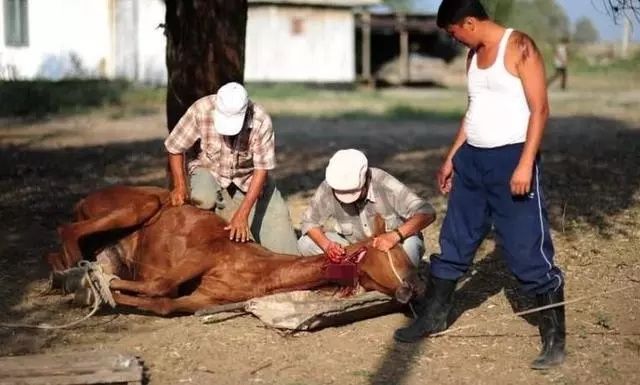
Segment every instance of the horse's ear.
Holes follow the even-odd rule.
[[[373,235],[375,237],[380,235],[386,232],[386,227],[385,222],[384,220],[380,214],[376,214],[374,218]]]

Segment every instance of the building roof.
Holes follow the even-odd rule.
[[[260,5],[264,4],[277,5],[295,5],[321,7],[340,8],[351,8],[381,4],[381,0],[248,0],[249,5]]]
[[[436,32],[439,29],[436,24],[436,15],[428,13],[394,13],[388,12],[386,13],[371,13],[367,23],[373,30],[392,32],[405,29],[411,32],[427,33],[428,34]],[[361,13],[356,13],[356,24],[361,27],[366,24]]]

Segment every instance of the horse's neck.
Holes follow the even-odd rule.
[[[325,275],[325,269],[326,261],[323,255],[308,257],[304,257],[292,258],[289,256],[282,255],[283,259],[278,261],[271,271],[268,287],[265,288],[267,292],[271,292],[310,289],[321,285],[327,282]],[[280,255],[274,255],[275,259],[279,259]]]
[[[326,260],[323,254],[310,257],[299,257],[269,252],[261,252],[261,257],[270,261],[267,265],[269,270],[263,272],[270,277],[264,281],[265,285],[259,289],[265,293],[310,289],[328,283],[325,272]],[[370,255],[366,256],[361,266],[364,270],[363,272],[379,286],[387,288],[389,292],[393,292],[410,270],[408,258],[405,256],[403,261],[401,256],[394,253],[387,254],[367,247]],[[351,253],[363,246],[367,245],[367,240],[347,247],[347,252]],[[381,253],[374,257],[373,253]]]

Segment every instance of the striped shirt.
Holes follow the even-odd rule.
[[[244,192],[248,190],[252,177],[254,169],[270,170],[275,168],[275,139],[271,119],[262,107],[257,104],[250,102],[245,121],[245,125],[232,144],[229,137],[218,134],[215,129],[213,119],[213,113],[216,95],[210,95],[197,100],[187,111],[174,128],[164,143],[168,152],[174,154],[184,153],[193,146],[196,141],[200,139],[200,152],[198,158],[189,163],[188,170],[190,174],[197,168],[204,168],[209,170],[217,182],[222,188],[226,188],[233,183]]]
[[[324,227],[329,219],[333,219],[335,223],[333,230],[345,237],[349,242],[354,243],[372,236],[375,216],[380,213],[385,222],[385,231],[390,231],[396,228],[413,216],[420,213],[429,214],[434,214],[435,212],[432,206],[413,192],[405,185],[383,170],[371,167],[370,169],[371,177],[366,199],[350,204],[345,204],[336,199],[330,186],[324,181],[318,188],[302,218],[301,230],[304,236],[311,228]]]

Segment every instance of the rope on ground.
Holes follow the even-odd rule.
[[[85,316],[80,319],[65,324],[59,325],[50,325],[46,323],[42,323],[34,325],[30,324],[14,323],[0,323],[0,327],[7,328],[23,328],[38,329],[51,330],[68,328],[79,324],[83,322],[94,315],[98,310],[102,304],[102,300],[98,290],[95,286],[95,283],[91,280],[88,269],[85,273],[85,278],[89,283],[89,287],[92,293],[94,298],[94,302],[92,310]]]
[[[87,282],[88,287],[93,297],[93,306],[91,311],[85,316],[77,320],[61,325],[50,325],[46,323],[35,324],[9,323],[0,323],[0,327],[7,328],[25,328],[51,330],[68,328],[80,324],[95,314],[103,303],[115,307],[115,302],[109,288],[109,280],[116,277],[104,273],[104,272],[99,264],[86,261],[80,261],[77,266],[85,270],[83,280]]]
[[[530,314],[557,307],[575,303],[611,294],[628,290],[640,286],[639,284],[635,283],[621,288],[603,291],[599,293],[584,296],[558,303],[538,307],[515,313],[507,314],[480,322],[453,328],[429,335],[428,338],[433,338],[443,336],[454,332],[471,328],[491,322],[495,322],[500,320],[512,318]]]

